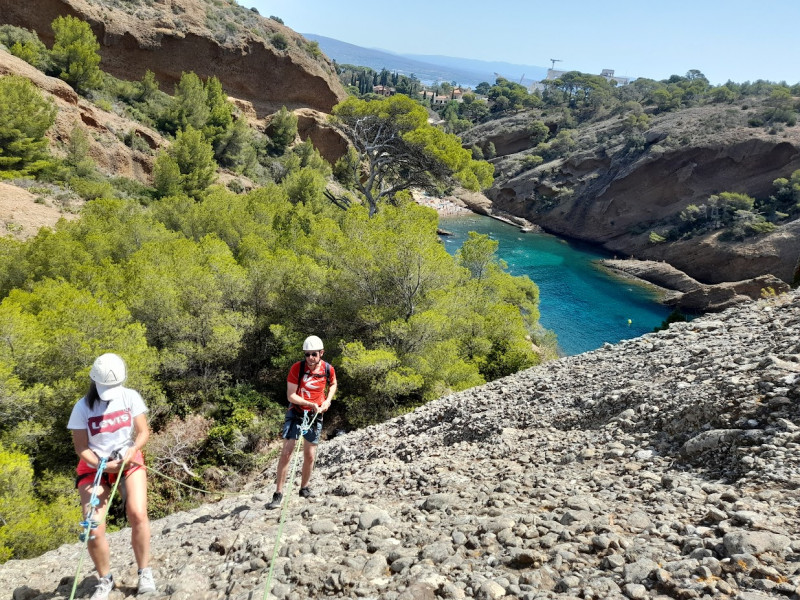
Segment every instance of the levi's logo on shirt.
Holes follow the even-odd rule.
[[[114,432],[122,428],[129,426],[131,422],[131,418],[129,411],[122,410],[102,415],[88,418],[88,423],[90,435],[95,435],[101,433],[109,433]]]

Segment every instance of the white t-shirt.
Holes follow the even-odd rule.
[[[116,450],[131,447],[134,433],[134,417],[147,412],[147,408],[138,392],[120,385],[103,394],[110,400],[104,401],[99,399],[95,401],[93,410],[90,410],[85,397],[76,403],[72,411],[67,428],[71,430],[87,430],[89,442],[89,448],[100,457],[108,457]]]

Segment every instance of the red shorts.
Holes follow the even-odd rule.
[[[88,479],[94,480],[97,470],[89,465],[81,458],[76,470],[77,475],[76,480],[76,487],[78,487]],[[124,474],[126,478],[133,472],[143,467],[144,463],[144,458],[141,451],[138,450],[132,461],[138,463],[130,466],[125,469]],[[104,472],[101,477],[101,482],[110,485],[114,485],[120,473],[112,473]]]

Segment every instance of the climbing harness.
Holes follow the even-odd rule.
[[[309,411],[305,411],[300,428],[300,434],[298,437],[298,442],[295,446],[287,487],[286,493],[283,499],[280,519],[266,584],[262,600],[266,600],[269,594],[271,587],[275,563],[280,547],[280,542],[288,510],[288,506],[294,482],[299,457],[304,438],[315,422],[319,413],[315,411],[313,418],[309,419]]]
[[[84,529],[79,535],[79,539],[83,544],[83,546],[75,575],[69,600],[74,600],[76,589],[89,541],[95,537],[90,533],[100,525],[101,519],[94,519],[94,514],[96,509],[99,505],[100,501],[97,495],[97,491],[101,484],[103,472],[105,470],[108,459],[104,457],[100,461],[94,479],[92,492],[89,503],[89,511],[85,518],[80,524]],[[106,505],[106,514],[113,500],[120,482],[124,476],[126,462],[123,457],[119,470],[118,475],[113,486]],[[104,521],[106,515],[102,514],[102,521]]]

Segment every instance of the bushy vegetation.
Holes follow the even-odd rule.
[[[697,205],[693,204],[688,206],[657,231],[650,232],[650,242],[655,243],[684,239],[718,230],[722,231],[721,239],[742,240],[749,237],[774,231],[777,224],[796,218],[800,213],[800,169],[791,174],[790,178],[779,178],[774,181],[775,193],[766,198],[757,199],[738,193],[724,192],[710,196],[705,203]]]
[[[37,472],[69,473],[74,461],[64,425],[72,405],[84,392],[92,357],[110,349],[120,353],[130,364],[131,385],[144,393],[160,436],[175,429],[174,419],[204,418],[209,426],[195,428],[189,470],[172,473],[196,483],[208,467],[230,467],[232,482],[239,471],[259,464],[252,452],[273,436],[285,395],[285,376],[305,335],[313,331],[325,339],[329,357],[339,369],[341,394],[335,414],[352,426],[378,421],[450,391],[459,390],[538,362],[529,338],[537,333],[538,292],[530,280],[508,276],[490,251],[474,252],[470,247],[488,244],[485,239],[471,239],[456,262],[436,239],[436,213],[414,205],[386,206],[372,219],[360,205],[343,212],[329,203],[319,189],[299,200],[289,181],[239,196],[218,187],[198,202],[182,195],[155,201],[147,208],[133,200],[99,199],[87,205],[80,221],[61,224],[55,232],[44,231],[25,245],[4,240],[0,273],[4,299],[0,305],[0,372],[3,390],[0,441],[29,455]],[[181,491],[166,486],[172,502],[180,499]],[[154,500],[155,506],[170,504],[163,498]]]
[[[326,357],[337,366],[341,390],[330,416],[342,428],[381,421],[445,394],[503,376],[541,361],[546,336],[538,324],[538,289],[529,279],[510,276],[495,255],[496,243],[483,236],[471,236],[455,259],[446,252],[436,236],[437,214],[408,201],[406,173],[396,164],[391,172],[392,193],[359,197],[361,163],[354,151],[338,167],[353,202],[325,196],[332,169],[309,142],[295,143],[297,120],[284,109],[274,118],[268,136],[252,133],[227,100],[218,81],[184,73],[172,97],[160,91],[151,72],[138,82],[124,82],[100,73],[99,79],[74,79],[78,92],[159,128],[172,142],[155,160],[155,189],[100,174],[90,156],[90,138],[76,125],[61,159],[48,155],[44,138],[56,111],[25,78],[0,77],[0,173],[9,177],[36,177],[38,186],[67,186],[89,199],[79,219],[44,230],[26,243],[0,237],[0,471],[6,474],[0,485],[0,559],[31,557],[70,538],[77,528],[78,507],[70,479],[76,458],[65,425],[73,404],[86,392],[89,367],[96,356],[109,350],[121,354],[130,366],[130,385],[145,397],[155,431],[147,456],[151,466],[183,482],[207,488],[234,487],[262,466],[285,407],[285,377],[306,335],[314,333],[326,340]],[[392,123],[403,142],[396,160],[414,158],[425,171],[424,185],[434,186],[457,180],[478,187],[491,179],[491,166],[473,160],[456,137],[428,126],[426,111],[408,99],[349,105],[337,112],[340,123],[357,114]],[[194,498],[174,483],[154,476],[151,504],[157,516],[187,505]],[[247,193],[235,193],[213,183],[220,163],[249,174],[262,185]],[[83,26],[67,20],[82,49],[92,48]],[[63,60],[59,69],[71,76],[89,72]]]
[[[50,55],[45,45],[41,42],[36,33],[30,30],[6,24],[7,25],[0,25],[0,45],[4,46],[11,54],[24,60],[40,70],[46,72],[50,69],[51,62]]]

